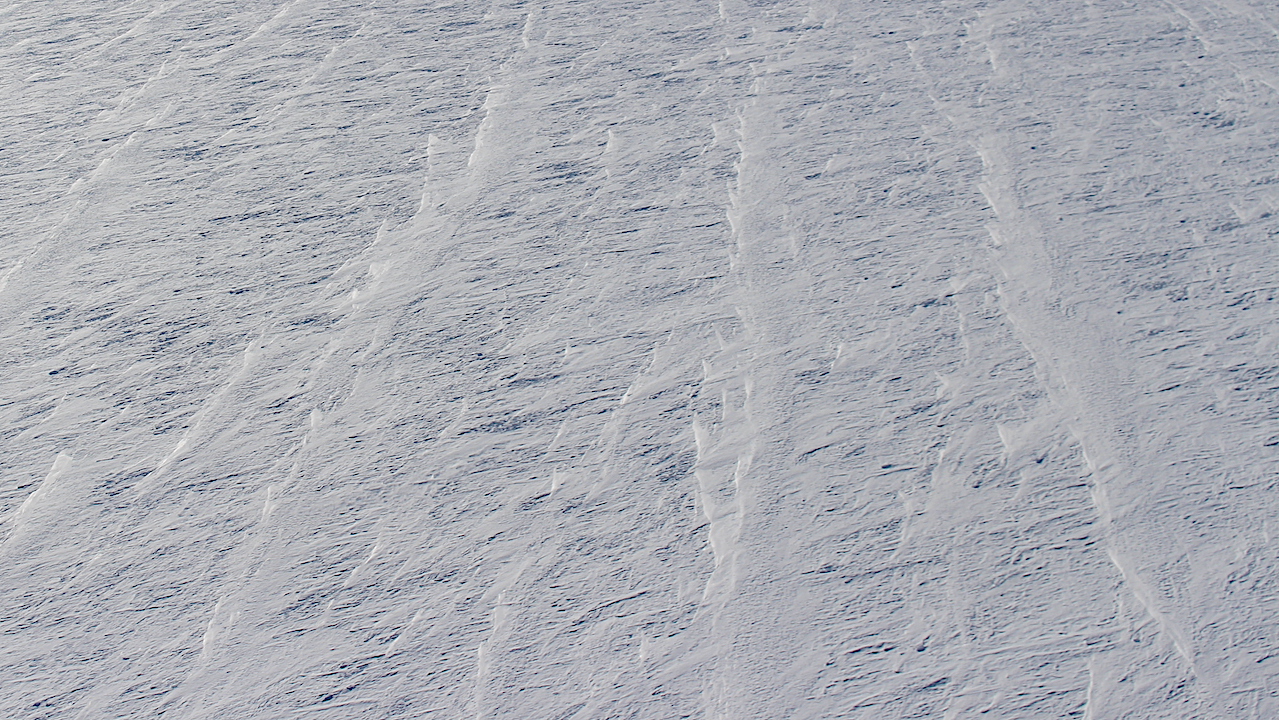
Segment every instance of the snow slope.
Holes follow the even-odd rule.
[[[445,3],[384,0],[8,0],[0,13],[0,715],[7,718],[1277,718],[1276,564],[1279,455],[1279,10],[1260,0],[1050,0]]]

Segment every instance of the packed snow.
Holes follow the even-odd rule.
[[[0,17],[0,717],[28,720],[123,718],[897,719],[902,718],[1279,718],[1279,7],[1262,0],[721,0],[423,2],[404,0],[7,0]]]

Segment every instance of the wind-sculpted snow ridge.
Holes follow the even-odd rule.
[[[1279,155],[1279,11],[1261,0],[857,2],[458,3],[247,0],[207,2],[16,0],[0,11],[0,208],[0,716],[8,718],[540,718],[553,719],[1279,718],[1276,558],[1279,457]]]

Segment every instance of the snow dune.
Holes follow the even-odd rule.
[[[1279,471],[1279,158],[1279,12],[1259,0],[863,2],[422,2],[13,0],[0,10],[0,208],[0,715],[16,718],[1276,718],[1276,475]]]

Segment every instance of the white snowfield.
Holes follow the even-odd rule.
[[[1279,717],[1279,10],[1270,0],[722,0],[428,2],[404,0],[7,0],[0,16],[0,717],[24,719],[895,719],[902,718],[1271,719]]]

